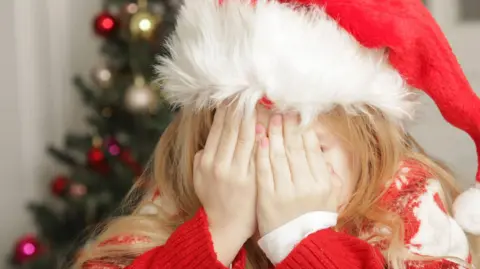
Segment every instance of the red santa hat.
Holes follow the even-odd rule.
[[[199,109],[213,107],[227,99],[237,98],[250,110],[265,96],[280,110],[297,110],[302,116],[302,120],[307,121],[335,106],[342,106],[352,112],[362,111],[366,106],[375,107],[399,123],[412,114],[414,102],[409,98],[414,90],[422,90],[433,99],[447,121],[468,133],[474,141],[480,156],[480,100],[471,88],[442,31],[420,0],[193,0],[186,0],[180,12],[175,32],[169,41],[170,58],[162,58],[158,71],[165,89],[165,95],[173,104],[194,106]],[[468,232],[480,234],[480,171],[476,176],[477,185],[459,196],[454,206],[456,221]]]

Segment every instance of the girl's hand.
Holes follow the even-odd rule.
[[[314,211],[327,211],[336,212],[339,201],[341,182],[327,166],[323,158],[321,148],[315,132],[311,129],[306,130],[301,133],[298,127],[298,117],[294,115],[274,115],[270,121],[268,130],[262,130],[267,134],[259,141],[256,156],[256,168],[258,193],[257,200],[257,216],[260,235],[264,236],[277,228],[302,215]],[[260,125],[257,129],[262,129]]]
[[[204,208],[209,220],[210,230],[219,261],[226,265],[231,263],[247,239],[253,235],[256,227],[256,193],[255,174],[253,168],[254,163],[253,152],[255,144],[255,115],[247,117],[235,113],[235,104],[227,108],[223,106],[217,109],[211,129],[204,149],[195,155],[193,176],[195,192]]]

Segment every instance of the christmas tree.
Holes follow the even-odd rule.
[[[124,197],[141,174],[152,153],[157,141],[168,124],[172,114],[171,109],[161,100],[161,88],[150,82],[154,76],[153,66],[157,55],[165,54],[164,42],[173,28],[175,15],[181,0],[103,0],[103,9],[96,15],[92,14],[92,30],[103,42],[100,52],[102,56],[97,66],[93,68],[89,79],[78,77],[74,78],[74,83],[87,108],[90,112],[86,120],[90,127],[86,134],[67,134],[63,148],[50,148],[48,153],[61,164],[67,166],[68,173],[55,176],[48,187],[53,197],[43,202],[32,203],[29,207],[38,230],[17,240],[13,248],[11,262],[13,267],[31,269],[51,269],[65,266],[65,262],[73,261],[84,243],[88,228],[96,226],[114,213]]]

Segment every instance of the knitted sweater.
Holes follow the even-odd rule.
[[[386,209],[398,213],[404,221],[406,249],[412,254],[438,259],[431,259],[424,261],[406,261],[406,269],[460,269],[471,262],[466,236],[460,228],[448,214],[440,198],[442,193],[440,183],[416,162],[403,162],[393,180],[389,182],[381,202]],[[285,259],[274,267],[278,269],[385,269],[386,264],[381,252],[384,247],[382,243],[372,244],[342,232],[337,232],[332,229],[322,229],[309,235],[298,243]],[[138,257],[128,267],[123,267],[98,261],[89,261],[84,264],[83,269],[185,269],[189,268],[202,269],[229,269],[218,261],[216,255],[208,228],[207,216],[201,208],[194,217],[180,226],[170,237],[164,245],[155,248]],[[245,269],[246,257],[246,252],[243,248],[238,254],[231,267],[235,269]],[[111,239],[105,244],[132,244],[136,239],[131,236]],[[365,229],[365,233],[380,233],[389,231],[378,227]]]

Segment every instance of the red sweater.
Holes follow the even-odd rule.
[[[456,230],[444,229],[453,226],[448,222],[444,225],[439,225],[438,216],[444,212],[447,219],[446,211],[439,198],[439,194],[432,184],[428,173],[413,163],[406,163],[401,168],[389,186],[383,201],[387,207],[401,215],[405,222],[405,245],[410,252],[416,254],[435,257],[436,252],[440,256],[455,256],[470,263],[470,258],[468,254],[468,245],[464,246],[462,240],[439,240],[438,238],[448,238],[458,235]],[[208,228],[207,218],[203,210],[199,210],[195,217],[181,225],[171,236],[165,245],[157,247],[136,258],[129,267],[123,267],[96,261],[91,261],[84,264],[83,269],[186,269],[190,268],[201,269],[228,269],[219,262],[216,255]],[[325,229],[312,234],[306,238],[290,253],[288,257],[274,268],[280,269],[382,269],[386,267],[384,259],[378,248],[350,235],[329,229]],[[440,259],[435,261],[409,262],[405,263],[408,269],[459,269],[464,267],[445,259]],[[245,250],[241,249],[232,265],[233,269],[245,269],[246,257]],[[123,243],[114,240],[112,242]]]
[[[323,268],[333,269],[342,268],[359,268],[380,269],[384,268],[382,256],[376,249],[365,242],[354,237],[328,229],[313,234],[308,237],[280,264],[275,268],[282,269],[290,269]],[[127,269],[184,269],[188,268],[203,269],[228,269],[217,260],[204,211],[200,210],[193,219],[180,226],[171,236],[164,246],[157,247],[137,258]],[[84,265],[84,269],[119,269],[120,267],[99,262],[89,262]],[[245,269],[246,252],[242,249],[232,265],[233,269]],[[341,257],[340,260],[334,257]]]

